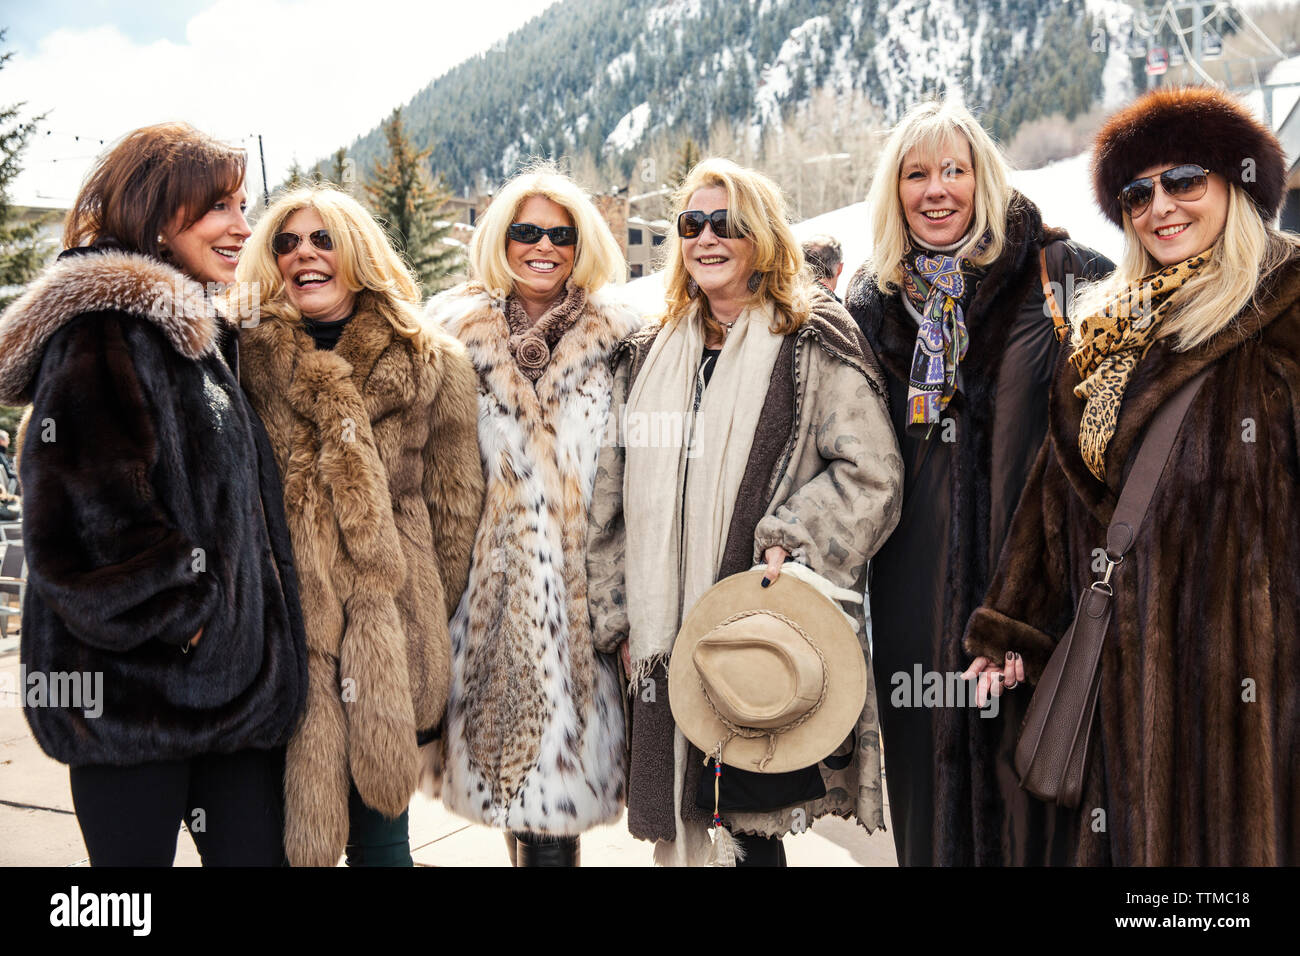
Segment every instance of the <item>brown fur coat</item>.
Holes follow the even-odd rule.
[[[1078,450],[1082,402],[1073,392],[1079,376],[1065,361],[1059,365],[1050,398],[1049,437],[1030,475],[985,604],[971,618],[964,643],[969,653],[1001,659],[1009,649],[1023,654],[1029,680],[1036,681],[1069,623],[1083,589],[1098,577],[1093,567],[1118,497],[1120,478],[1154,412],[1186,381],[1206,366],[1210,372],[1193,401],[1133,548],[1111,578],[1116,601],[1100,664],[1099,717],[1082,804],[1074,863],[1129,865],[1274,865],[1300,862],[1300,438],[1300,259],[1292,259],[1260,297],[1261,303],[1197,349],[1175,353],[1166,338],[1155,345],[1135,371],[1124,394],[1116,432],[1106,451],[1106,483],[1093,478]]]
[[[367,805],[393,818],[403,811],[416,787],[419,768],[417,733],[435,728],[443,717],[449,682],[448,620],[465,586],[473,534],[480,515],[483,487],[475,435],[475,374],[460,343],[433,329],[418,347],[367,304],[364,294],[334,351],[318,351],[305,330],[282,320],[266,320],[241,334],[243,382],[269,433],[285,488],[285,504],[300,578],[309,649],[309,688],[306,715],[289,747],[286,777],[286,850],[294,865],[334,865],[347,839],[349,779]]]

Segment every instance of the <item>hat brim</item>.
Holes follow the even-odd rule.
[[[720,623],[742,610],[763,609],[777,612],[797,622],[816,643],[825,659],[829,677],[826,698],[815,714],[800,726],[778,736],[773,759],[762,769],[759,765],[768,751],[768,737],[732,737],[725,747],[724,765],[756,772],[779,773],[814,765],[838,749],[855,728],[866,700],[868,675],[865,649],[837,605],[806,582],[782,573],[767,589],[760,585],[764,569],[755,569],[727,577],[704,594],[686,617],[674,643],[669,669],[669,700],[674,720],[686,739],[708,755],[730,734],[707,700],[692,657],[697,643]]]

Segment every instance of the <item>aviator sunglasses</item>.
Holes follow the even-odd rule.
[[[299,245],[303,237],[291,232],[280,232],[273,237],[271,247],[276,256],[283,256],[293,252]],[[309,233],[306,237],[315,248],[322,251],[332,251],[333,247],[332,239],[327,229],[321,229]]]
[[[1133,180],[1122,188],[1118,197],[1124,210],[1132,219],[1142,215],[1153,201],[1155,189],[1155,179],[1159,180],[1161,187],[1168,196],[1177,200],[1194,201],[1203,197],[1207,188],[1209,170],[1197,164],[1184,164],[1163,171],[1156,177],[1145,177]]]
[[[570,226],[560,226],[544,229],[534,224],[528,223],[513,223],[508,228],[508,236],[510,240],[531,245],[540,242],[543,236],[548,237],[553,245],[559,247],[576,245],[578,238],[577,228]]]
[[[706,224],[711,226],[715,235],[721,239],[744,238],[743,234],[730,223],[727,209],[718,209],[709,214],[699,210],[688,210],[681,213],[676,221],[679,238],[692,239],[701,235]]]

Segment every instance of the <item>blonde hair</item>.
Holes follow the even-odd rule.
[[[1300,248],[1300,239],[1272,228],[1262,219],[1255,204],[1239,186],[1229,181],[1227,217],[1223,231],[1209,251],[1207,262],[1171,296],[1169,310],[1156,337],[1175,336],[1174,350],[1183,352],[1203,343],[1232,322],[1253,299],[1262,282]],[[1108,278],[1078,286],[1069,308],[1073,344],[1077,348],[1082,341],[1081,324],[1085,319],[1101,314],[1108,304],[1132,288],[1138,287],[1144,277],[1164,267],[1143,247],[1127,213],[1122,214],[1126,245],[1119,265]]]
[[[606,284],[623,282],[627,266],[623,254],[609,227],[586,192],[552,163],[544,162],[529,167],[508,182],[498,194],[479,221],[470,245],[469,258],[471,275],[496,297],[505,298],[522,279],[510,268],[507,257],[508,230],[523,203],[532,196],[541,196],[564,208],[577,230],[578,237],[571,280],[574,285],[592,293]]]
[[[676,323],[697,308],[704,327],[720,337],[724,329],[712,315],[706,295],[692,299],[688,292],[689,273],[685,266],[681,241],[675,223],[696,190],[715,186],[726,190],[728,222],[753,243],[755,252],[754,270],[760,275],[759,283],[747,303],[774,302],[777,307],[772,333],[785,336],[803,324],[810,311],[809,283],[802,249],[789,224],[786,202],[778,186],[768,177],[723,158],[707,158],[695,166],[674,194],[672,202],[673,212],[665,254],[665,323]]]
[[[941,99],[916,104],[903,117],[887,139],[868,197],[873,235],[873,254],[878,289],[888,295],[902,286],[901,261],[909,240],[909,229],[898,191],[904,158],[914,149],[925,159],[939,159],[947,146],[960,138],[969,144],[975,180],[973,217],[966,241],[954,255],[969,256],[987,231],[992,241],[982,254],[970,258],[975,265],[991,264],[1004,252],[1007,210],[1012,194],[1008,179],[1010,168],[1000,149],[956,95],[950,94]]]
[[[270,242],[293,214],[307,207],[317,212],[331,236],[338,268],[335,279],[358,296],[359,303],[381,314],[401,336],[414,340],[421,339],[424,328],[418,316],[419,286],[408,266],[396,252],[379,224],[353,197],[327,184],[316,184],[291,191],[274,202],[258,220],[236,267],[238,283],[258,283],[261,312],[274,319],[297,323],[303,316],[289,301],[276,256]]]

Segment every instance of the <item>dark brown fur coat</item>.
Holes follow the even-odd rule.
[[[1094,549],[1102,548],[1124,467],[1154,412],[1186,381],[1207,365],[1211,371],[1191,406],[1133,549],[1112,577],[1116,603],[1101,662],[1099,716],[1082,807],[1075,863],[1129,865],[1273,865],[1300,861],[1300,389],[1300,260],[1292,259],[1260,298],[1260,304],[1199,348],[1179,354],[1163,339],[1150,350],[1127,386],[1115,435],[1107,450],[1107,482],[1094,479],[1080,457],[1078,376],[1068,364],[1059,364],[1052,391],[1048,440],[1035,465],[986,601],[970,620],[964,644],[970,653],[1000,658],[1010,649],[1023,654],[1030,679],[1036,680],[1067,626],[1083,589],[1094,580]]]

